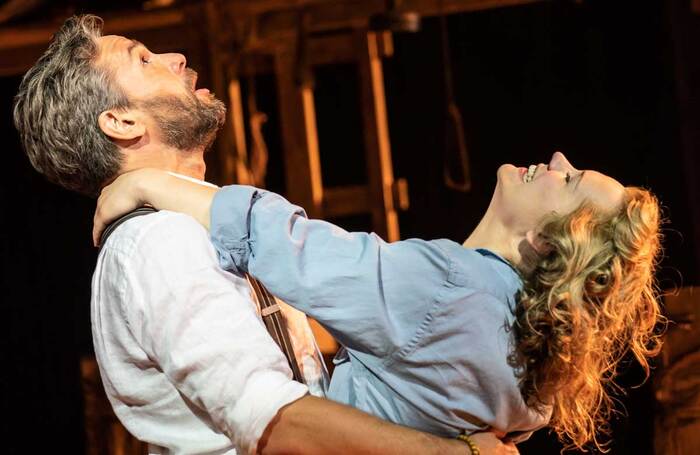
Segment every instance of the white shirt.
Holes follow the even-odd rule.
[[[119,419],[136,438],[149,443],[151,453],[173,453],[226,454],[254,452],[261,434],[281,407],[305,395],[309,388],[291,380],[291,372],[283,354],[268,334],[257,312],[246,280],[221,269],[206,230],[186,215],[162,211],[126,220],[106,241],[99,256],[92,282],[91,315],[94,347],[106,393]],[[295,347],[305,346],[303,352],[316,354],[315,345],[306,321],[297,320],[297,335],[292,337]],[[320,381],[312,381],[315,394],[322,394]],[[302,368],[314,362],[302,358]]]

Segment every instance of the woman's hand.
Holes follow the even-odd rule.
[[[93,223],[93,242],[95,246],[99,246],[102,233],[107,226],[117,218],[138,208],[149,202],[144,197],[143,185],[158,185],[158,181],[163,179],[166,172],[154,169],[138,169],[121,175],[102,190],[97,202]]]
[[[471,434],[470,437],[477,446],[482,455],[488,455],[492,454],[497,455],[518,455],[519,451],[513,442],[504,443],[492,432],[483,432]]]
[[[191,216],[205,228],[209,229],[210,206],[218,188],[177,177],[163,170],[144,168],[122,174],[109,185],[103,189],[98,200],[93,225],[93,243],[98,247],[103,230],[113,221],[119,217],[135,209],[147,204],[159,210],[167,210],[184,213]]]

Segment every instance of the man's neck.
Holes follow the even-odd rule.
[[[133,170],[143,168],[155,168],[164,170],[191,177],[196,179],[203,180],[204,178],[206,167],[203,156],[204,150],[183,151],[167,147],[163,147],[156,150],[151,150],[147,152],[132,152],[127,154],[127,159],[122,172],[127,172]]]

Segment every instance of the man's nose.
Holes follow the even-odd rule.
[[[163,58],[167,63],[170,68],[175,74],[179,75],[183,72],[186,67],[187,62],[185,56],[181,54],[177,53],[169,53],[167,54],[163,54]]]

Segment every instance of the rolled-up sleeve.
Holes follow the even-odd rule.
[[[250,187],[233,185],[220,190],[215,197],[211,209],[211,234],[221,265],[231,270],[247,271],[259,279],[276,295],[320,322],[347,348],[382,357],[390,355],[414,339],[430,310],[448,286],[451,261],[439,241],[411,240],[387,243],[375,234],[351,233],[324,221],[307,219],[303,210],[276,194]]]
[[[124,272],[132,275],[127,281],[138,287],[131,295],[143,296],[125,310],[132,331],[150,357],[156,362],[178,391],[197,407],[208,414],[218,429],[227,435],[241,453],[253,453],[264,430],[281,407],[307,394],[306,386],[293,381],[285,358],[264,327],[248,294],[218,267],[216,255],[203,228],[184,215],[175,215],[144,236],[135,258],[131,258],[132,267]]]

